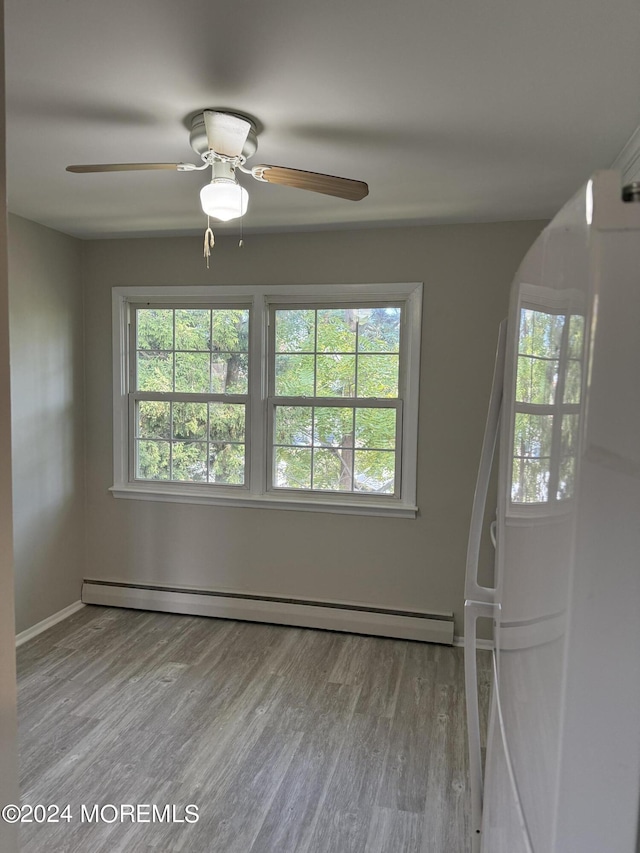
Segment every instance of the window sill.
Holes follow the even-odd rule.
[[[383,516],[401,518],[416,518],[419,507],[394,501],[383,501],[379,502],[359,501],[341,502],[319,498],[315,496],[283,497],[271,494],[257,495],[250,495],[246,492],[231,494],[205,493],[187,488],[173,489],[159,489],[154,483],[151,487],[141,484],[125,484],[111,487],[110,490],[115,498],[176,503],[199,504],[219,506],[318,512],[353,515],[372,516]]]

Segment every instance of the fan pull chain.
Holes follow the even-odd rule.
[[[210,218],[211,217],[207,216],[207,228],[205,232],[204,239],[204,258],[206,259],[206,263],[207,269],[209,269],[210,253],[215,244],[215,240],[213,232],[210,226]]]
[[[241,214],[240,221],[240,237],[238,245],[239,248],[242,248],[244,244],[243,237],[243,217]]]

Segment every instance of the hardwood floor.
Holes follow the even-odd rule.
[[[89,606],[18,649],[23,803],[70,805],[71,822],[24,824],[21,833],[22,853],[175,853],[467,853],[468,793],[462,650],[443,646],[277,626]],[[81,806],[134,804],[176,805],[181,818],[188,803],[198,805],[198,823],[81,822]],[[489,657],[485,652],[481,697],[486,714]],[[103,817],[112,821],[115,812],[107,807]]]

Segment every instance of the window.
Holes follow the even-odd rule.
[[[270,327],[274,330],[270,354],[270,421],[273,425],[272,485],[276,488],[395,495],[399,486],[398,443],[396,438],[401,417],[401,401],[399,397],[399,356],[402,307],[396,304],[369,305],[351,304],[345,306],[290,308],[272,306]]]
[[[248,356],[249,308],[230,307],[218,308],[205,307],[173,308],[132,304],[130,320],[130,365],[130,405],[134,424],[130,463],[134,480],[212,483],[243,486],[245,479],[246,455],[246,428],[248,397]]]
[[[560,308],[540,310],[540,305],[523,303],[520,308],[517,359],[511,500],[512,506],[523,505],[554,506],[573,497],[580,414],[584,328],[585,316]]]
[[[382,285],[252,287],[114,288],[114,495],[121,497],[346,512],[415,516],[418,369],[422,286],[418,284]]]

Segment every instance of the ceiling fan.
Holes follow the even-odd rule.
[[[147,170],[175,170],[183,172],[212,168],[212,181],[201,189],[200,198],[204,213],[221,221],[226,221],[245,215],[248,203],[248,191],[237,181],[236,169],[260,181],[308,190],[354,201],[360,200],[368,195],[368,186],[365,182],[273,165],[257,165],[247,169],[245,163],[257,150],[257,124],[248,116],[228,110],[207,109],[193,116],[189,142],[204,164],[200,166],[189,163],[136,163],[73,165],[67,167],[67,171],[77,173]]]

